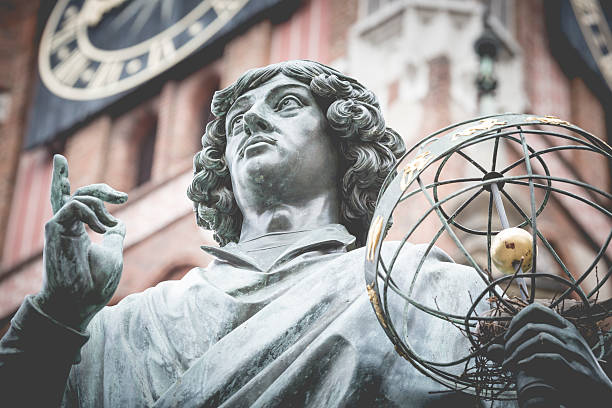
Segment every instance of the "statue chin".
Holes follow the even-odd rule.
[[[268,145],[264,146],[257,145],[247,149],[244,154],[242,170],[245,177],[248,184],[263,187],[268,186],[272,187],[276,190],[292,178],[291,176],[298,163],[294,163],[285,156],[285,157],[273,146]]]

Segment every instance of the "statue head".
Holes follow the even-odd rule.
[[[215,231],[214,238],[222,245],[239,240],[243,218],[235,198],[230,171],[226,157],[228,142],[227,116],[235,102],[244,94],[260,87],[281,75],[305,85],[328,122],[328,133],[339,159],[339,181],[341,200],[340,207],[342,222],[350,233],[356,236],[358,244],[364,244],[381,184],[405,149],[404,143],[398,134],[386,126],[375,95],[358,82],[325,65],[310,61],[289,61],[247,71],[233,84],[215,93],[212,103],[212,112],[216,118],[207,125],[202,141],[202,149],[194,156],[194,177],[188,191],[189,198],[193,201],[198,225]]]

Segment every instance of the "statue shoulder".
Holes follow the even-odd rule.
[[[428,286],[437,286],[446,290],[463,289],[473,291],[483,288],[484,284],[473,267],[457,263],[443,250],[437,246],[430,247],[426,244],[401,243],[400,241],[392,241],[383,243],[382,256],[387,266],[395,258],[392,275],[397,284],[411,285],[412,281]]]
[[[157,308],[164,308],[181,299],[186,300],[191,297],[189,292],[193,292],[204,283],[203,273],[207,269],[198,267],[193,267],[182,279],[165,280],[152,287],[147,288],[141,292],[129,294],[115,305],[105,307],[99,314],[104,319],[115,317],[118,315],[132,313],[136,311],[147,303],[153,304]]]

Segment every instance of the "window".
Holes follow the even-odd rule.
[[[139,148],[137,152],[138,156],[137,160],[138,164],[136,175],[135,185],[139,186],[150,180],[152,171],[157,131],[157,121],[155,117],[150,122],[146,133],[141,138],[139,142]]]

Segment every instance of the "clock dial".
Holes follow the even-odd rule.
[[[86,20],[86,24],[82,24],[78,34],[93,47],[97,49],[113,51],[121,49],[125,49],[146,41],[169,28],[179,22],[200,5],[201,0],[134,0],[130,1],[120,0],[111,3],[107,0],[99,0],[94,3],[86,2],[81,12]],[[103,3],[105,8],[86,8],[89,4]],[[156,27],[154,31],[148,30],[151,26]],[[108,15],[112,12],[115,16],[113,19]]]
[[[126,91],[145,82],[181,61],[201,46],[216,33],[244,7],[249,0],[59,0],[52,12],[43,33],[39,54],[39,68],[42,81],[51,92],[66,99],[79,100],[89,100],[102,98]]]

